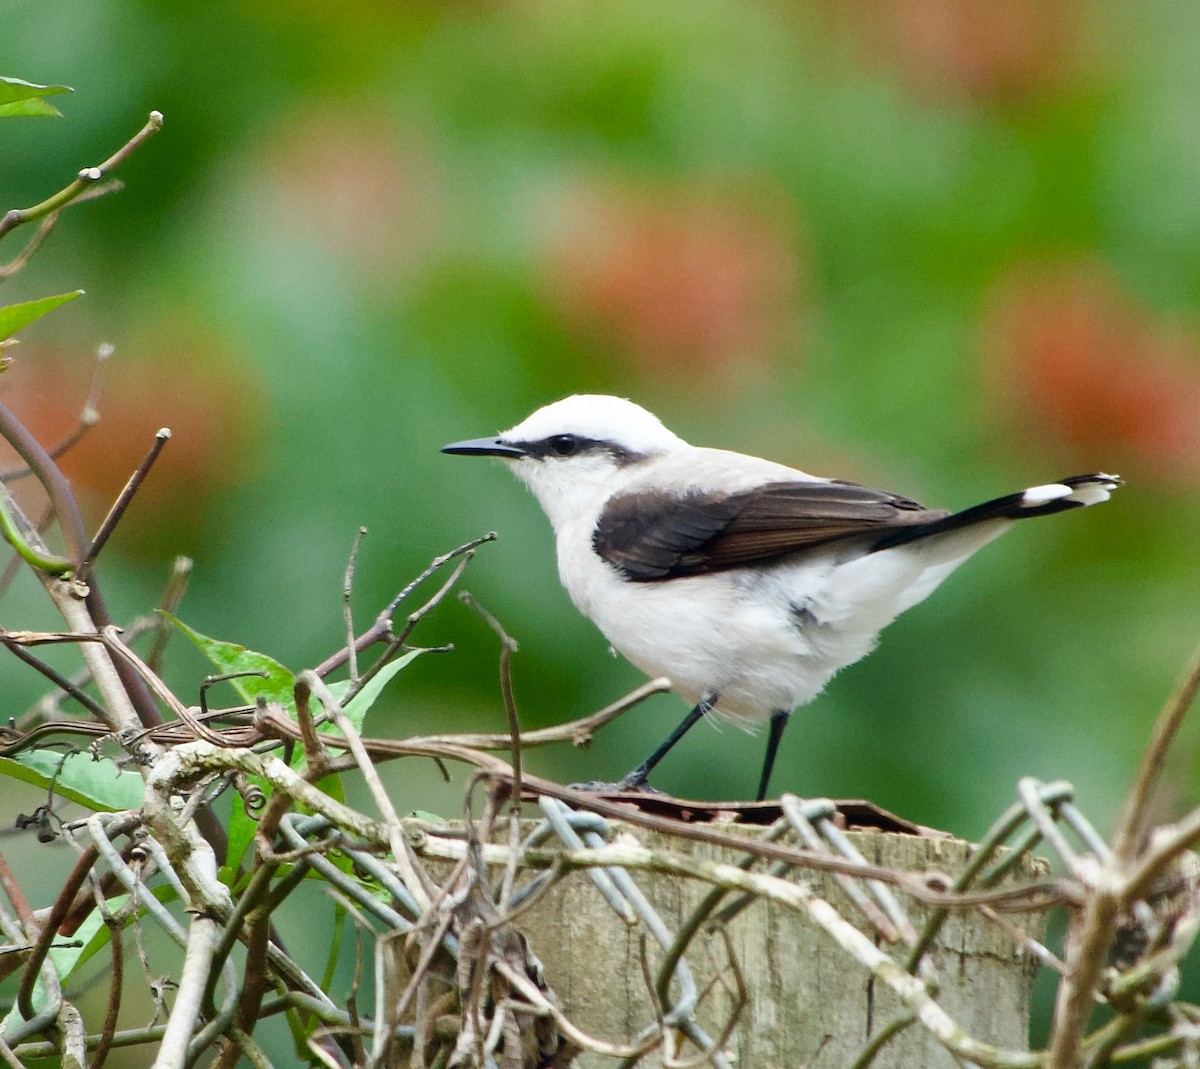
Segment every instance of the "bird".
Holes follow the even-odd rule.
[[[497,457],[532,491],[554,530],[559,578],[577,609],[597,626],[613,649],[650,677],[664,676],[692,708],[659,748],[618,783],[592,786],[649,791],[648,775],[699,719],[714,715],[752,731],[766,721],[768,729],[756,800],[766,797],[781,738],[794,711],[815,699],[835,673],[870,653],[887,623],[928,596],[961,563],[1018,521],[1105,502],[1122,480],[1106,473],[1077,475],[1035,486],[956,512],[926,508],[909,497],[803,471],[749,454],[690,445],[637,403],[611,395],[576,394],[546,405],[497,436],[454,442],[441,448],[444,454]]]

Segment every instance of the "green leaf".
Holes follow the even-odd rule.
[[[378,697],[386,683],[425,650],[413,649],[385,665],[344,707],[344,711],[356,730],[361,731],[367,713]],[[339,699],[349,684],[344,681],[332,688]]]
[[[197,645],[213,665],[222,673],[264,671],[266,676],[243,676],[229,681],[247,704],[254,704],[261,695],[265,700],[280,703],[292,716],[294,707],[294,675],[273,658],[247,649],[242,645],[212,638],[196,631],[171,614],[163,612],[167,619]],[[228,845],[225,870],[231,885],[244,855],[255,834],[257,820],[246,812],[241,796],[234,796],[228,828]],[[250,777],[268,796],[272,788],[266,782],[256,777]]]
[[[252,651],[239,644],[214,639],[197,632],[169,613],[162,614],[196,644],[221,673],[265,671],[267,676],[243,676],[229,681],[246,703],[254,704],[260,696],[269,701],[279,702],[289,709],[293,706],[294,675],[278,662],[266,655]]]
[[[110,945],[107,927],[99,909],[93,909],[78,927],[72,937],[62,940],[63,944],[78,942],[79,946],[51,946],[48,956],[62,984],[67,982],[75,972],[98,952]],[[176,901],[179,895],[171,885],[164,884],[150,888],[149,892],[159,901],[165,904]],[[106,899],[109,914],[118,913],[128,900],[128,894],[120,894]],[[123,923],[126,928],[137,922],[147,911],[143,905],[125,916]]]
[[[409,815],[410,817],[431,823],[439,824],[446,823],[446,818],[428,811],[420,810],[413,810]]]
[[[30,117],[61,117],[61,112],[54,106],[39,98],[33,98],[0,105],[0,118],[25,116]]]
[[[61,305],[83,294],[83,289],[21,303],[0,307],[0,341],[8,338],[24,327]]]
[[[53,95],[73,92],[72,88],[59,85],[41,85],[15,78],[0,77],[0,104],[6,104]]]
[[[61,113],[56,107],[45,101],[43,97],[64,93],[74,92],[70,87],[54,85],[40,85],[19,79],[0,77],[0,118],[19,116],[43,116],[60,117]]]
[[[55,794],[97,811],[119,811],[139,809],[143,802],[145,784],[138,772],[121,770],[113,760],[105,758],[94,759],[88,754],[77,753],[64,757],[60,751],[47,749],[32,749],[20,752],[13,757],[0,757],[0,774],[47,789],[54,782]]]
[[[237,795],[233,801],[228,830],[228,847],[225,872],[231,885],[255,833],[258,821],[246,812],[241,797]],[[344,707],[344,711],[357,730],[361,731],[366,714],[388,681],[423,651],[418,649],[409,651],[386,666]],[[345,801],[340,776],[329,776],[315,784],[318,788],[338,801]],[[330,691],[340,700],[349,688],[349,680],[344,680],[330,684]],[[300,767],[305,759],[302,749],[298,746],[292,760],[293,767]],[[326,721],[317,728],[321,732],[337,732],[336,725]],[[270,792],[270,786],[252,777],[264,791]],[[290,711],[293,707],[290,694],[286,706]]]
[[[60,980],[65,983],[74,971],[82,965],[104,946],[109,943],[107,928],[99,909],[93,909],[82,922],[68,942],[79,942],[79,946],[52,946],[48,955]],[[107,900],[108,910],[114,913],[120,910],[127,899],[128,895],[119,895]],[[132,915],[125,923],[129,923],[134,919]]]
[[[294,676],[290,671],[268,656],[252,651],[241,645],[211,638],[197,632],[169,613],[163,613],[173,624],[193,641],[221,672],[266,671],[266,678],[247,676],[230,681],[247,703],[254,703],[260,695],[269,701],[278,702],[294,718]],[[241,797],[234,797],[228,829],[228,849],[224,871],[231,884],[255,833],[258,821],[246,812]],[[390,662],[346,705],[345,712],[357,730],[361,730],[367,712],[377,699],[386,683],[423,651],[412,650]],[[335,798],[342,799],[340,779],[331,777],[317,785]],[[350,686],[347,680],[331,684],[330,690],[340,699]],[[305,759],[301,748],[297,746],[293,761],[293,767],[299,767]],[[337,731],[328,721],[318,727],[322,732]],[[270,793],[270,785],[251,777],[265,792]]]
[[[236,879],[236,874],[248,847],[254,836],[259,821],[246,812],[244,802],[240,795],[235,795],[232,802],[227,834],[227,850],[225,864],[222,868],[222,872],[227,874],[227,883],[232,888]],[[263,790],[270,789],[256,777],[250,777]]]

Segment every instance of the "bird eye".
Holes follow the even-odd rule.
[[[576,436],[569,434],[563,434],[549,438],[549,444],[552,450],[559,456],[568,456],[576,452],[579,444],[579,440]]]

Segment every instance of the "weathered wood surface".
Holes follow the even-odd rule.
[[[760,1069],[836,1069],[850,1065],[872,1035],[903,1011],[895,996],[804,915],[761,900],[747,909],[728,928],[749,989],[750,999],[726,1048],[739,1066]],[[653,1021],[639,951],[644,932],[624,926],[589,881],[578,874],[552,890],[520,923],[546,968],[546,977],[572,1021],[594,1036],[624,1043]],[[1023,1048],[1027,1040],[1029,997],[1037,962],[1000,929],[974,912],[949,917],[931,955],[940,980],[939,1003],[974,1038],[1006,1047]],[[868,861],[904,871],[938,870],[953,875],[964,867],[971,846],[961,841],[859,831],[850,837]],[[894,1037],[870,1063],[877,1069],[954,1069],[955,1060],[917,1023]],[[668,926],[675,931],[709,888],[696,881],[639,872],[633,878]],[[703,990],[724,966],[723,943],[699,936],[686,955]],[[625,832],[652,849],[690,850],[696,858],[737,861],[724,850],[629,828]],[[864,932],[870,932],[829,874],[811,871],[804,876],[810,887]],[[700,1008],[700,1021],[711,1035],[718,1035],[730,1011],[731,999],[719,983]],[[919,929],[926,908],[901,894],[901,902]],[[584,1054],[577,1063],[585,1069],[616,1064],[601,1055]],[[1039,920],[1020,916],[1012,921],[1037,935]],[[646,936],[652,967],[662,959],[658,946]],[[658,1067],[661,1059],[654,1053],[641,1064]],[[1033,863],[1026,863],[1024,876],[1034,876]]]

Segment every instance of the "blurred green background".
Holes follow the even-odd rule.
[[[197,561],[181,616],[199,630],[265,651],[295,669],[319,662],[343,640],[339,587],[356,528],[370,528],[358,562],[354,600],[362,627],[433,555],[494,529],[463,582],[522,645],[514,664],[522,719],[535,727],[599,709],[642,680],[571,607],[555,576],[549,527],[534,502],[499,466],[439,455],[440,444],[509,427],[537,406],[574,391],[613,392],[642,402],[688,440],[752,452],[954,508],[1075,471],[1118,470],[1129,482],[1109,506],[1014,530],[886,632],[881,647],[793,720],[773,782],[776,790],[871,799],[912,819],[973,837],[1012,800],[1019,775],[1073,780],[1082,809],[1107,829],[1158,709],[1200,633],[1195,545],[1200,518],[1200,123],[1199,6],[1169,2],[879,0],[798,4],[725,2],[265,3],[4,3],[3,74],[74,86],[61,118],[0,123],[1,209],[36,202],[109,154],[159,108],[166,127],[120,170],[126,190],[70,211],[30,266],[2,288],[5,303],[81,286],[88,295],[23,333],[6,400],[49,441],[72,425],[99,342],[115,344],[99,426],[65,464],[95,524],[162,424],[176,436],[101,562],[107,598],[120,619],[151,608],[175,553]],[[503,727],[493,634],[471,610],[449,601],[420,626],[416,640],[456,651],[419,659],[367,721],[372,734]],[[660,768],[657,785],[688,798],[748,797],[756,780],[762,740],[701,727]],[[542,750],[527,757],[535,773],[567,779],[619,776],[666,735],[685,707],[664,695],[603,732],[588,751]],[[400,806],[458,813],[462,788],[413,763],[386,770]],[[11,660],[1,669],[10,714],[40,694],[39,678]],[[47,621],[31,584],[6,596],[5,626]],[[1164,815],[1197,800],[1187,748],[1179,750]],[[192,696],[206,666],[178,641],[169,668],[180,693]]]

